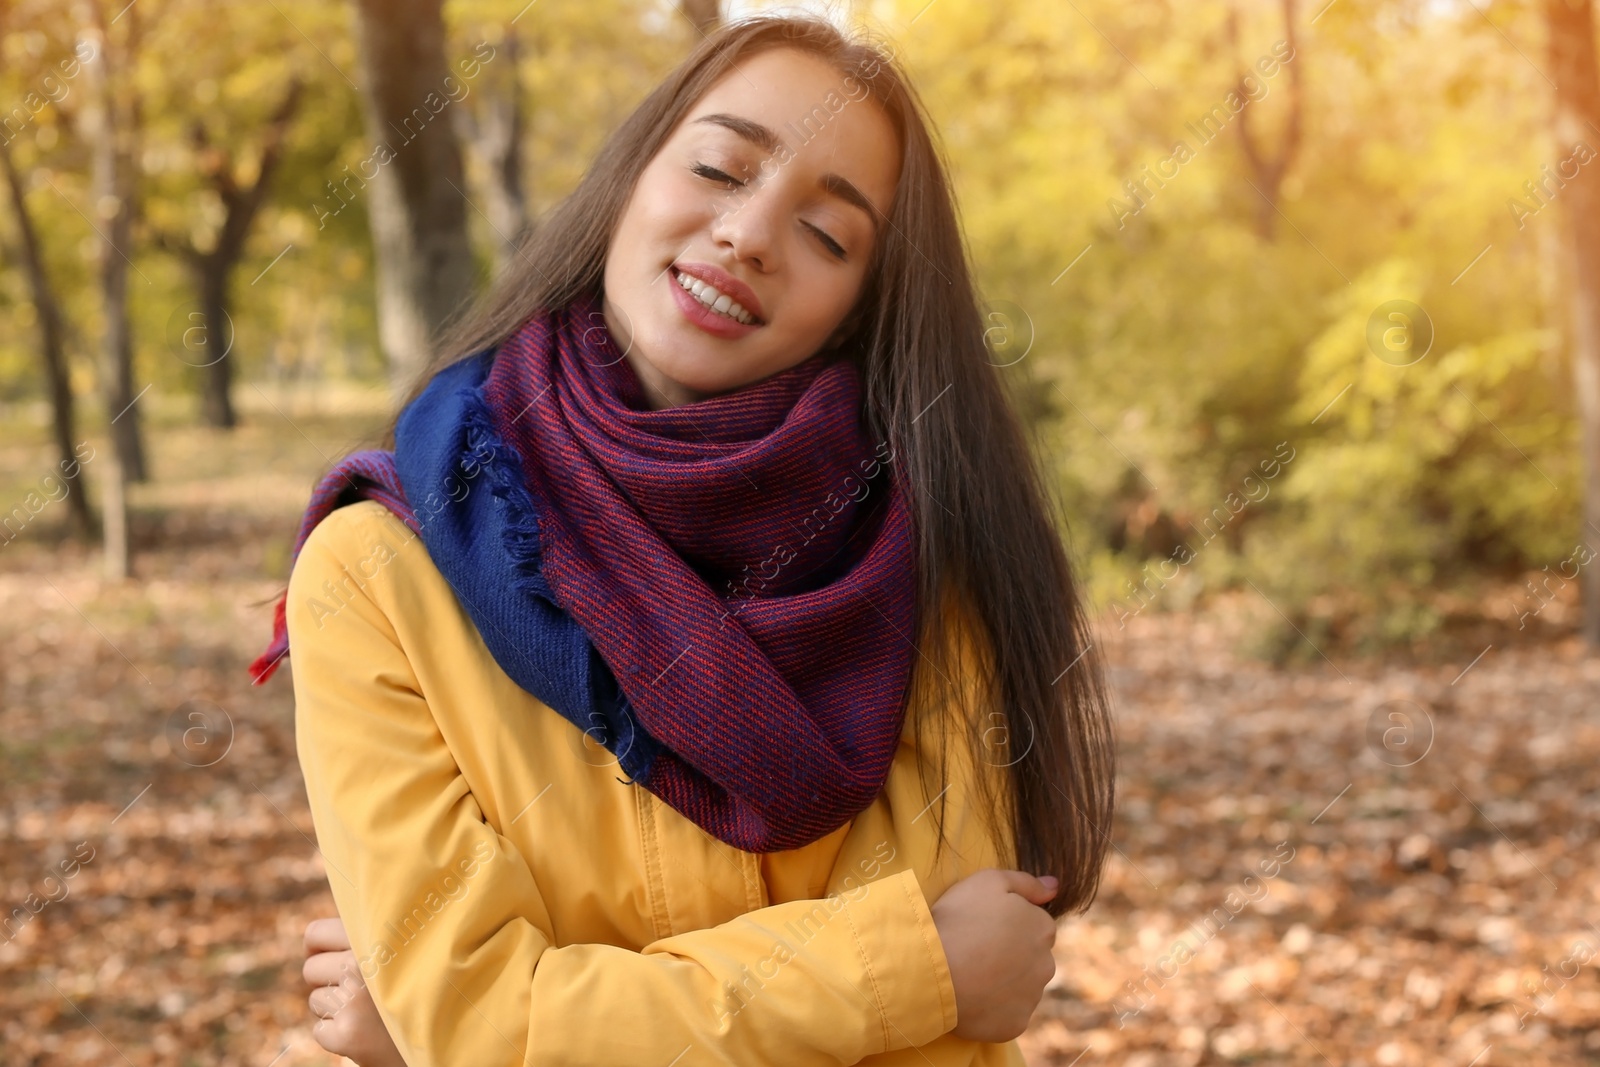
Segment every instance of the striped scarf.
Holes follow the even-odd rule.
[[[295,540],[294,559],[314,526],[335,508],[362,498],[378,499],[418,534],[505,674],[613,754],[626,775],[722,842],[753,853],[793,849],[828,835],[870,804],[884,785],[901,730],[917,610],[913,532],[902,477],[887,444],[874,447],[861,429],[859,375],[852,363],[820,354],[755,384],[685,406],[649,411],[641,382],[604,327],[598,294],[585,294],[562,311],[533,315],[504,343],[441,370],[398,419],[394,451],[360,451],[341,461],[317,484]],[[284,601],[278,602],[273,643],[249,669],[259,685],[289,651]]]

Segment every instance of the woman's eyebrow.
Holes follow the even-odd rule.
[[[739,116],[726,113],[712,113],[695,118],[694,123],[708,123],[725,127],[748,142],[755,145],[771,155],[776,154],[784,144],[773,131],[759,122]],[[856,206],[868,215],[876,232],[878,228],[879,211],[855,185],[837,173],[827,172],[819,180],[819,186],[832,195]]]

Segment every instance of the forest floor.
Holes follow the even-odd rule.
[[[1035,1066],[1260,1063],[1382,1067],[1600,1064],[1600,661],[1557,627],[1531,638],[1492,620],[1453,641],[1372,658],[1313,654],[1284,670],[1241,653],[1267,605],[1242,597],[1212,600],[1202,612],[1140,614],[1121,630],[1108,618],[1098,625],[1119,712],[1119,802],[1103,889],[1089,912],[1061,922],[1057,976],[1023,1043]],[[249,686],[244,667],[264,647],[295,520],[322,465],[377,428],[369,408],[341,412],[262,397],[230,440],[176,423],[151,436],[156,481],[135,491],[136,580],[118,587],[100,580],[97,553],[59,537],[56,512],[0,551],[0,903],[8,915],[31,894],[45,906],[0,935],[0,1064],[332,1065],[312,1039],[299,971],[304,923],[334,912],[295,761],[290,685]],[[7,506],[53,465],[47,449],[33,440],[0,443],[0,505]]]

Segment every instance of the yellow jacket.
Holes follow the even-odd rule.
[[[377,1007],[409,1067],[633,1065],[1022,1065],[1017,1043],[979,1044],[951,1035],[957,1016],[950,972],[928,905],[952,883],[982,867],[1013,865],[1010,841],[995,843],[967,794],[974,768],[961,733],[952,738],[945,852],[934,867],[935,810],[918,781],[912,705],[886,787],[870,807],[829,836],[797,850],[761,855],[725,846],[641,787],[624,783],[614,757],[504,675],[420,541],[380,503],[365,501],[337,509],[312,532],[291,575],[287,604],[299,758],[334,899]]]

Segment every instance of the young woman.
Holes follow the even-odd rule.
[[[305,971],[322,1046],[370,1064],[1021,1064],[1016,1043],[1054,970],[1055,917],[1090,903],[1100,879],[1112,806],[1113,747],[1098,663],[1036,465],[987,349],[951,194],[917,97],[887,56],[818,20],[763,18],[731,24],[705,42],[634,113],[414,389],[379,450],[354,454],[322,480],[303,521],[275,644],[252,668],[262,682],[292,644],[298,752],[340,919],[310,924]]]

